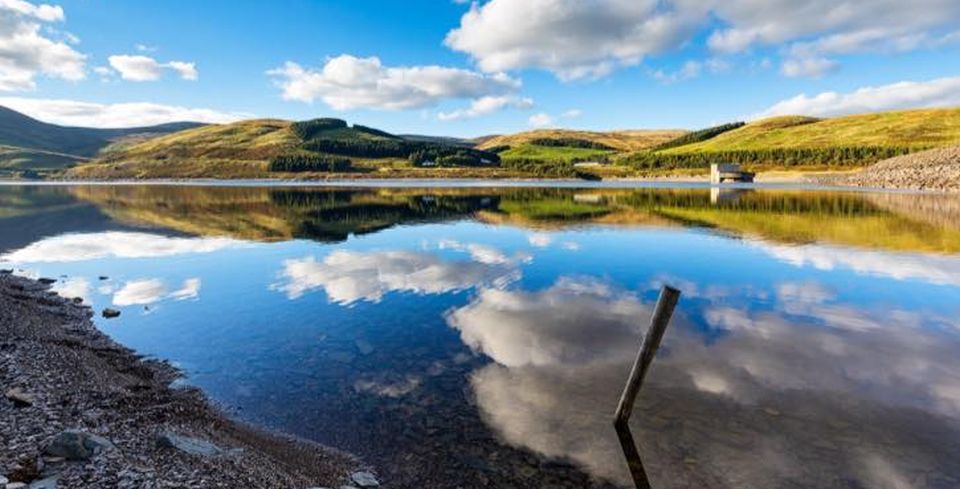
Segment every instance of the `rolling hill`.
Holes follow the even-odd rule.
[[[659,144],[684,134],[685,130],[625,130],[605,132],[601,132],[555,129],[541,129],[508,135],[502,135],[480,138],[477,147],[481,149],[487,149],[505,146],[516,147],[527,144],[531,144],[532,141],[547,139],[563,139],[588,141],[605,146],[617,151],[635,151],[649,149]]]
[[[927,148],[960,144],[960,108],[894,111],[862,114],[823,119],[789,116],[763,119],[724,133],[705,141],[669,149],[664,152],[682,153],[712,151],[751,150],[779,148],[816,148],[850,146],[898,146],[916,148]]]
[[[198,123],[186,122],[171,123],[146,127],[104,129],[61,126],[40,121],[8,108],[0,106],[0,174],[24,171],[47,171],[65,168],[79,161],[83,161],[95,156],[101,149],[119,140],[130,137],[144,138],[149,136],[174,132],[203,125]]]
[[[827,170],[860,168],[881,160],[926,149],[960,144],[960,108],[891,111],[821,119],[798,116],[773,117],[747,123],[733,122],[699,130],[646,130],[599,132],[552,129],[478,138],[473,140],[415,135],[402,136],[338,119],[325,118],[296,122],[274,119],[257,119],[228,124],[197,127],[152,137],[130,135],[138,129],[123,130],[126,135],[99,150],[94,158],[70,169],[69,176],[84,178],[243,178],[416,177],[485,178],[508,177],[597,178],[676,174],[704,174],[714,162],[739,163],[756,170]],[[106,141],[120,130],[91,130],[60,128],[73,140],[50,143],[45,132],[32,129],[40,122],[28,120],[17,142],[24,145],[29,139],[46,147],[28,151],[16,146],[0,147],[0,162],[48,160],[50,167],[63,168],[82,158],[81,152]]]
[[[699,131],[711,136],[678,144],[667,143],[650,151],[641,151],[622,156],[616,163],[649,172],[676,171],[706,171],[710,163],[723,162],[744,164],[753,169],[817,169],[858,168],[886,159],[922,150],[960,144],[960,108],[887,111],[822,119],[797,116],[767,118],[743,125],[727,124],[722,131]]]
[[[402,137],[377,129],[332,118],[321,118],[296,122],[271,119],[251,120],[186,130],[150,139],[139,143],[106,148],[96,160],[72,169],[71,175],[87,178],[198,178],[202,177],[243,178],[285,177],[308,175],[350,174],[357,176],[398,167],[470,167],[495,166],[500,160],[496,154],[468,147],[456,140],[418,136]]]

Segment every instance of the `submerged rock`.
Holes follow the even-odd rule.
[[[120,316],[120,311],[115,309],[109,308],[105,308],[102,312],[102,316],[105,318],[114,318]]]
[[[44,278],[46,277],[37,279],[37,283],[38,282],[45,285],[49,285],[54,283],[58,281],[56,279],[48,278]]]
[[[53,476],[31,482],[27,487],[30,489],[55,489],[58,487],[58,483],[59,475],[55,475]]]
[[[157,446],[161,448],[173,448],[192,455],[203,456],[218,456],[229,452],[222,449],[216,445],[207,441],[179,435],[171,431],[162,431],[157,438]]]
[[[108,440],[102,437],[78,430],[67,430],[57,435],[44,449],[45,454],[57,457],[63,457],[69,460],[87,460],[97,453],[114,448],[113,444]]]
[[[380,485],[378,481],[372,473],[364,471],[352,473],[351,478],[353,482],[362,488],[375,487],[379,487]]]

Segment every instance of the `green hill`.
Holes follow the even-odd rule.
[[[61,126],[40,121],[8,108],[0,106],[0,175],[13,173],[53,171],[65,168],[96,155],[98,151],[117,141],[132,137],[143,138],[159,134],[169,133],[201,125],[197,123],[184,122],[145,127],[104,129]]]
[[[754,169],[822,169],[861,167],[885,159],[926,149],[960,144],[960,108],[891,111],[862,114],[824,119],[796,116],[774,117],[753,122],[734,129],[718,131],[710,137],[692,140],[684,144],[665,144],[658,150],[636,152],[619,159],[618,163],[643,171],[686,170],[706,171],[711,162],[740,163]]]
[[[779,117],[760,120],[740,128],[725,132],[705,141],[670,149],[665,152],[683,153],[701,151],[720,151],[783,148],[815,148],[853,146],[896,146],[916,148],[927,148],[954,145],[960,143],[960,108],[894,111],[863,114],[824,119],[816,119],[793,116]]]
[[[356,176],[398,168],[429,167],[469,167],[496,166],[500,159],[496,154],[446,142],[442,139],[406,138],[377,129],[332,118],[321,118],[294,122],[271,119],[251,120],[228,124],[191,129],[147,140],[139,143],[106,148],[95,161],[70,170],[74,176],[92,178],[256,178],[303,176],[329,176],[333,174],[349,173]]]

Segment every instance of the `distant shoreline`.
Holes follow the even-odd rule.
[[[833,173],[820,172],[807,175],[800,172],[771,172],[758,175],[757,183],[726,183],[719,185],[711,184],[707,177],[677,177],[621,178],[594,181],[575,179],[525,178],[393,178],[375,179],[371,178],[353,179],[227,179],[205,178],[177,179],[92,179],[10,180],[0,179],[0,186],[40,186],[121,185],[125,186],[140,185],[249,187],[334,187],[357,188],[496,188],[522,187],[539,188],[611,188],[628,189],[632,188],[747,189],[790,189],[820,191],[840,191],[906,193],[945,193],[940,191],[905,188],[891,188],[869,187],[844,184],[840,178],[835,178]]]

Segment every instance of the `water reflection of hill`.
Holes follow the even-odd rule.
[[[721,230],[735,235],[791,244],[820,243],[888,250],[951,253],[960,252],[960,204],[950,196],[766,190],[758,191],[711,191],[707,189],[553,189],[531,188],[473,189],[350,189],[239,187],[110,186],[72,187],[73,195],[98,205],[103,211],[122,222],[155,225],[200,235],[221,235],[254,240],[311,239],[321,241],[340,241],[350,235],[374,232],[399,224],[473,218],[489,222],[541,229],[588,225],[640,226],[645,225],[701,226]]]

